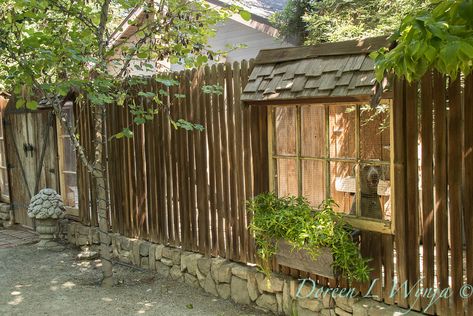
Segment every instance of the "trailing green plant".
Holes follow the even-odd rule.
[[[278,252],[278,240],[284,240],[292,245],[294,250],[306,250],[313,260],[317,259],[321,248],[326,247],[330,249],[333,255],[333,269],[348,280],[367,281],[369,277],[368,259],[363,258],[356,243],[352,239],[352,229],[334,209],[335,202],[331,199],[325,200],[320,206],[318,210],[313,209],[306,198],[293,196],[283,197],[278,197],[273,193],[263,193],[248,202],[248,211],[252,213],[252,219],[249,226],[255,237],[258,255],[262,262],[260,267],[265,274],[270,274],[270,259]]]

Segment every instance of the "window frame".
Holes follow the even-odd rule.
[[[361,119],[361,106],[366,105],[366,102],[347,102],[319,103],[315,102],[311,103],[293,103],[268,105],[267,113],[268,135],[269,185],[270,192],[277,192],[276,180],[277,178],[277,159],[290,159],[296,161],[297,186],[298,196],[302,195],[303,191],[302,185],[303,181],[302,161],[306,160],[313,161],[323,161],[324,165],[325,189],[325,198],[329,198],[331,189],[331,176],[330,163],[336,162],[343,163],[350,163],[355,165],[356,193],[356,215],[341,213],[346,221],[354,227],[363,230],[388,234],[394,234],[395,222],[395,205],[394,190],[395,182],[393,140],[394,142],[394,109],[392,99],[385,99],[389,101],[389,132],[390,146],[389,161],[383,161],[371,159],[361,159],[360,147]],[[390,182],[390,186],[391,220],[380,219],[372,219],[360,216],[361,211],[360,186],[360,165],[376,165],[389,166]],[[355,158],[345,158],[331,157],[330,152],[330,108],[336,106],[356,106],[355,117]],[[310,157],[302,155],[302,108],[308,106],[324,106],[325,134],[325,157],[321,158]],[[295,141],[296,149],[295,155],[276,154],[276,129],[274,119],[274,114],[277,108],[283,107],[295,107],[296,111]]]
[[[65,133],[60,120],[60,118],[56,118],[57,132],[57,138],[59,170],[59,174],[60,194],[65,202],[67,198],[66,191],[67,193],[66,186],[65,176],[67,175],[76,174],[76,181],[78,181],[77,163],[75,173],[69,170],[65,170],[64,144],[64,140],[70,136]],[[79,207],[78,203],[76,207],[65,205],[66,213],[68,215],[79,217]],[[75,116],[74,109],[74,104],[68,104],[67,101],[65,105],[64,103],[64,108],[71,111],[74,120]]]

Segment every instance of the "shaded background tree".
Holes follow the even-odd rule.
[[[281,36],[288,38],[295,38],[299,40],[299,44],[311,45],[323,42],[332,42],[357,38],[376,36],[393,33],[399,27],[402,20],[406,15],[418,12],[428,7],[430,2],[426,0],[315,0],[289,0],[284,10],[272,16],[272,23],[280,30]]]

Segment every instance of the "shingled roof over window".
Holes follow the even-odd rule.
[[[387,37],[378,37],[361,40],[322,44],[313,46],[266,50],[261,50],[255,61],[255,66],[244,89],[242,100],[249,102],[256,101],[283,100],[290,100],[335,97],[360,96],[372,96],[375,82],[374,65],[373,60],[367,55],[371,52],[388,45]]]

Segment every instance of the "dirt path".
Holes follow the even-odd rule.
[[[34,245],[3,249],[0,249],[0,315],[79,315],[83,316],[94,315],[205,315],[262,315],[260,311],[235,305],[228,301],[215,298],[199,289],[193,288],[185,284],[162,278],[154,274],[120,266],[115,267],[115,274],[121,285],[106,290],[96,285],[100,277],[100,262],[76,260],[77,250],[67,249],[61,252],[38,251]]]

